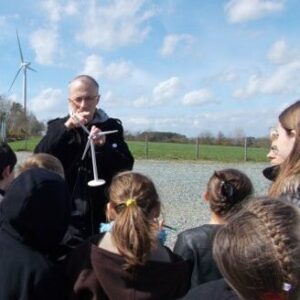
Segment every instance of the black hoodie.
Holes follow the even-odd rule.
[[[64,299],[63,282],[60,273],[49,257],[56,248],[64,235],[70,220],[71,204],[67,186],[64,181],[59,175],[41,168],[36,168],[24,172],[14,180],[0,205],[0,216],[1,220],[0,235],[0,300],[9,300]]]

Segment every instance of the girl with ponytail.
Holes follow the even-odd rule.
[[[253,187],[251,182],[247,175],[236,169],[223,169],[213,173],[208,182],[206,190],[203,194],[204,201],[209,204],[211,212],[211,218],[209,223],[198,227],[189,229],[179,234],[173,251],[192,264],[191,286],[192,288],[206,282],[218,279],[222,277],[212,257],[212,242],[215,234],[222,224],[225,224],[230,217],[239,211],[245,201],[253,192]]]
[[[187,291],[189,284],[189,275],[188,264],[166,247],[161,245],[157,237],[161,225],[158,221],[161,205],[157,191],[152,181],[144,175],[130,171],[119,173],[113,179],[109,191],[109,201],[107,205],[107,218],[111,225],[105,231],[94,237],[87,243],[74,252],[69,262],[68,276],[74,277],[71,281],[72,292],[71,299],[173,299],[183,296]]]

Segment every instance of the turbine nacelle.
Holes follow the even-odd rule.
[[[20,66],[23,67],[27,67],[32,63],[28,62],[21,62]]]

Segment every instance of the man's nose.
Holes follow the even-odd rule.
[[[85,97],[82,97],[80,103],[80,107],[86,107],[88,101],[87,100]]]

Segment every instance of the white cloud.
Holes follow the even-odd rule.
[[[239,98],[247,98],[255,95],[260,90],[261,82],[261,78],[257,75],[252,75],[249,79],[247,84],[245,88],[236,89],[233,94],[234,97]]]
[[[100,102],[100,107],[102,108],[103,106],[108,107],[114,107],[121,104],[119,99],[117,99],[117,98],[111,90],[108,90],[105,94],[101,95]]]
[[[124,78],[128,78],[132,72],[132,68],[130,63],[122,60],[108,64],[106,65],[102,57],[94,54],[87,57],[84,63],[84,67],[82,72],[80,73],[87,74],[88,74],[98,79],[103,78],[105,78],[109,80],[116,81]]]
[[[175,34],[171,34],[164,37],[163,45],[160,51],[161,55],[164,56],[169,56],[173,54],[179,47],[179,46],[188,48],[191,46],[193,39],[193,38],[191,35],[187,34],[181,34],[179,35]]]
[[[230,23],[235,23],[244,22],[253,20],[261,18],[269,14],[275,13],[284,10],[284,0],[230,0],[225,6],[225,12]]]
[[[168,99],[169,99],[174,96],[175,96],[178,91],[180,87],[180,81],[178,77],[171,77],[171,78],[165,81],[159,83],[153,90],[153,99],[155,103],[160,104],[163,100]]]
[[[281,39],[281,40],[276,41],[272,46],[267,56],[270,61],[274,63],[280,63],[285,62],[287,58],[288,52],[287,44],[285,40]]]
[[[162,105],[168,101],[176,95],[180,88],[180,81],[178,77],[172,77],[168,79],[157,84],[153,89],[152,95],[150,96],[141,96],[136,99],[132,102],[132,105],[137,108],[153,107]]]
[[[299,49],[295,48],[290,48],[287,43],[285,39],[281,39],[277,40],[271,47],[267,55],[268,58],[272,63],[276,64],[293,63],[291,62],[298,60],[296,59],[300,59],[300,53]]]
[[[131,114],[122,116],[121,119],[126,126],[126,130],[133,132],[149,130],[158,131],[169,131],[185,134],[193,138],[208,129],[207,124],[215,123],[215,126],[210,128],[212,134],[216,134],[220,131],[227,135],[237,128],[237,124],[243,130],[247,136],[257,135],[262,136],[267,135],[268,129],[274,122],[276,113],[273,108],[269,108],[257,110],[246,111],[245,109],[231,109],[230,112],[223,110],[211,112],[201,111],[196,111],[190,114],[171,116],[166,117],[158,114],[154,116],[145,115],[141,114],[137,115]],[[254,126],[258,124],[265,124],[265,130],[261,127]]]
[[[42,7],[46,10],[48,18],[53,22],[58,22],[60,19],[60,9],[61,11],[60,4],[55,0],[47,0],[42,2]]]
[[[226,82],[232,82],[238,79],[239,76],[238,75],[236,71],[233,70],[229,70],[224,72],[220,75],[220,80]]]
[[[64,8],[64,12],[68,15],[71,16],[78,14],[79,11],[78,4],[76,1],[69,1]]]
[[[36,61],[41,64],[48,65],[53,64],[55,60],[58,50],[58,36],[56,30],[52,29],[39,29],[37,30],[31,34],[30,39],[30,44],[34,51],[35,51],[36,57]]]
[[[151,102],[150,99],[144,96],[142,96],[133,101],[133,107],[137,108],[141,108],[149,106],[151,106]]]
[[[237,89],[234,93],[234,97],[241,98],[246,98],[255,96],[259,94],[270,94],[283,93],[291,91],[298,88],[300,84],[300,60],[296,60],[292,62],[284,65],[280,65],[275,71],[274,73],[269,75],[265,77],[254,75],[250,77],[247,84],[245,88]]]
[[[30,109],[36,116],[40,120],[55,118],[55,117],[62,116],[67,114],[67,100],[63,96],[63,92],[59,89],[48,88],[43,90],[35,97],[31,99],[30,104]]]
[[[70,0],[65,4],[67,5],[63,5],[57,0],[45,0],[41,2],[41,3],[42,8],[46,11],[46,16],[51,22],[55,23],[59,22],[62,18],[63,17],[68,16],[72,16],[78,13],[78,3],[75,1]]]
[[[106,4],[101,5],[97,2],[92,0],[90,1],[85,1],[86,13],[83,10],[81,19],[83,23],[82,31],[78,33],[77,38],[89,47],[97,47],[103,49],[111,49],[138,43],[144,40],[151,28],[146,23],[155,13],[153,9],[145,9],[146,0],[126,0],[110,1]]]
[[[291,90],[292,89],[299,86],[300,82],[300,60],[296,60],[298,61],[295,61],[279,67],[272,75],[265,79],[262,85],[261,89],[262,93],[268,94],[279,93]]]
[[[198,90],[192,91],[184,95],[184,97],[182,103],[185,105],[202,105],[208,103],[209,103],[213,100],[213,96],[211,92],[207,89],[200,89]]]

